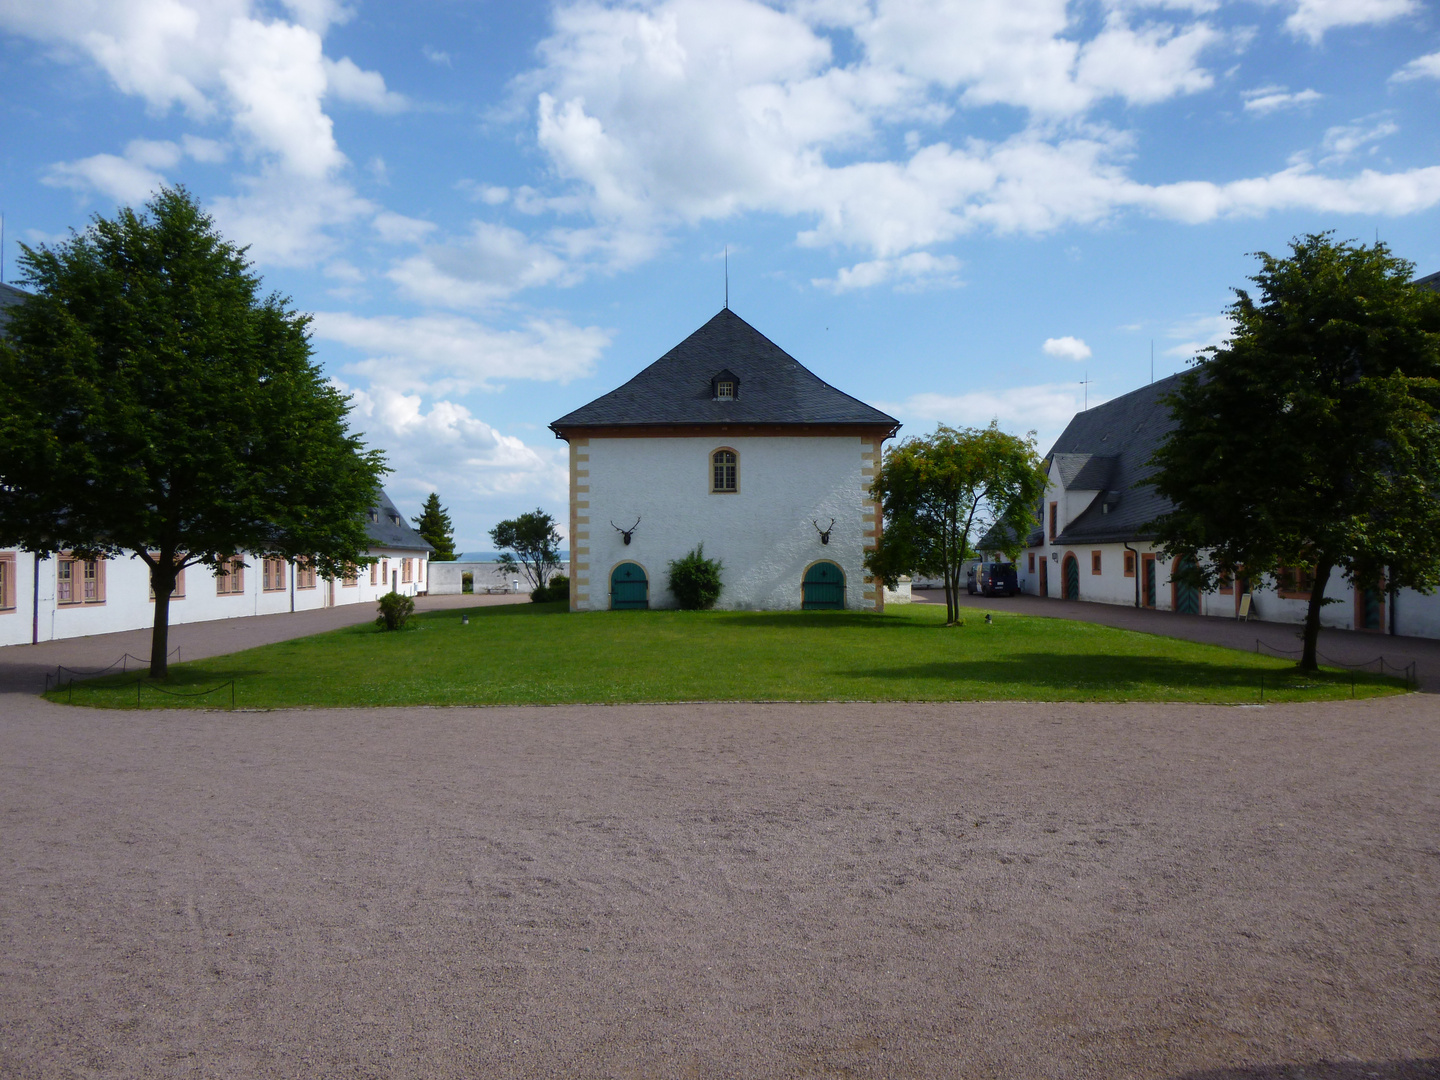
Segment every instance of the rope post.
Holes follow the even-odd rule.
[[[232,679],[230,684],[231,694],[231,708],[234,709],[235,705],[235,683]]]
[[[1265,682],[1264,673],[1263,670],[1260,674],[1260,702],[1263,704],[1265,700]]]
[[[1352,701],[1356,696],[1356,676],[1353,670],[1351,673],[1351,681]]]
[[[137,709],[140,705],[141,701],[141,691],[142,681],[137,679],[136,685],[137,695]]]

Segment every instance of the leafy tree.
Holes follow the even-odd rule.
[[[440,505],[438,493],[431,492],[424,504],[420,516],[412,519],[422,538],[434,548],[429,561],[436,562],[454,561],[457,557],[454,548],[453,526],[447,510]]]
[[[713,607],[723,589],[722,577],[723,565],[720,561],[704,558],[702,542],[679,560],[671,560],[668,564],[668,586],[682,610],[704,610]]]
[[[561,538],[555,528],[555,520],[540,508],[514,518],[502,521],[490,532],[491,539],[500,552],[499,562],[502,570],[508,574],[523,571],[534,589],[544,587],[550,574],[560,567],[558,544]]]
[[[36,295],[12,311],[0,358],[0,543],[47,554],[68,548],[90,558],[131,554],[148,564],[155,600],[150,676],[165,676],[169,603],[180,570],[196,563],[213,569],[234,553],[289,559],[306,556],[326,576],[340,576],[366,560],[365,517],[385,467],[379,452],[366,452],[347,428],[348,404],[311,361],[306,318],[274,294],[263,299],[243,252],[226,242],[184,189],[164,189],[138,214],[127,207],[52,248],[22,246],[22,277]]]
[[[1227,345],[1208,350],[1211,359],[1185,376],[1170,402],[1177,425],[1155,456],[1155,488],[1175,505],[1155,523],[1159,541],[1167,555],[1184,556],[1183,582],[1210,589],[1226,574],[1273,581],[1284,568],[1306,568],[1314,574],[1303,632],[1302,670],[1314,670],[1325,585],[1337,567],[1356,588],[1375,587],[1384,575],[1390,588],[1432,589],[1440,578],[1440,295],[1411,284],[1413,266],[1378,243],[1371,247],[1336,241],[1327,233],[1293,239],[1287,258],[1258,253],[1257,297],[1240,288],[1228,310],[1236,331]]]
[[[1033,522],[1035,507],[1045,491],[1048,480],[1035,450],[1033,435],[1024,439],[1002,432],[994,422],[985,429],[956,429],[941,424],[930,436],[908,439],[888,451],[871,489],[872,497],[882,503],[885,524],[877,547],[865,556],[865,567],[892,589],[901,575],[919,573],[941,576],[944,584],[948,625],[958,621],[961,569],[974,552],[973,538],[991,529],[1008,541],[1007,554],[1017,555]]]

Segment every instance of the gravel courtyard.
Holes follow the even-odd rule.
[[[1020,704],[715,706],[184,714],[89,712],[11,693],[0,700],[0,1076],[25,1077],[1181,1077],[1206,1079],[1440,1077],[1440,712],[1434,695],[1271,708]]]

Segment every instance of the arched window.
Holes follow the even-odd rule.
[[[738,493],[738,455],[732,448],[720,448],[711,454],[711,493]]]

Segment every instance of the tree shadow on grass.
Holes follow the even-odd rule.
[[[1399,1060],[1339,1062],[1322,1061],[1300,1064],[1269,1064],[1188,1072],[1173,1080],[1378,1080],[1440,1080],[1440,1058]]]
[[[842,675],[854,679],[876,679],[894,683],[907,682],[913,685],[967,683],[1010,685],[1018,689],[1107,692],[1107,696],[1130,691],[1164,690],[1254,693],[1258,701],[1262,674],[1268,692],[1349,688],[1350,674],[1321,673],[1317,676],[1301,676],[1292,669],[1274,670],[1254,666],[1204,662],[1166,657],[1128,655],[1031,653],[984,659],[966,659],[897,666],[851,668]],[[1396,683],[1371,676],[1358,676],[1357,686],[1378,685],[1388,687]]]

